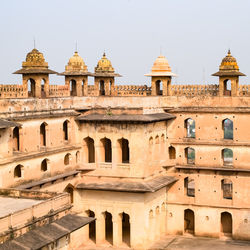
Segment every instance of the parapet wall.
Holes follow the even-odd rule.
[[[171,85],[169,90],[170,90],[168,95],[173,96],[188,96],[186,97],[195,96],[219,96],[219,85],[215,84],[207,85]],[[152,96],[152,90],[150,86],[144,85],[116,85],[112,90],[105,94],[105,96]],[[15,98],[28,98],[28,90],[22,85],[0,85],[0,99]],[[65,97],[70,97],[72,93],[71,93],[69,85],[49,85],[48,97],[43,95],[42,94],[42,98]],[[84,92],[84,86],[83,89],[84,96],[98,96],[100,92],[99,89],[96,89],[96,85],[87,85],[87,93]],[[238,89],[238,96],[250,96],[250,85],[240,85]],[[160,91],[160,95],[162,95],[162,91]]]
[[[149,87],[146,85],[118,85],[114,87],[114,96],[146,96],[151,95],[151,87]]]
[[[0,218],[0,244],[8,240],[19,236],[32,229],[37,226],[41,226],[50,222],[50,221],[63,216],[68,213],[71,207],[70,198],[69,194],[65,193],[60,194],[52,192],[46,192],[25,190],[11,189],[0,189],[0,195],[8,198],[31,199],[41,200],[41,202],[37,204],[31,206],[25,209],[20,210],[7,215]]]
[[[0,98],[27,98],[28,96],[28,92],[26,88],[22,85],[18,85],[12,84],[14,85],[0,85]]]
[[[171,88],[171,95],[174,96],[187,96],[204,95],[217,96],[219,92],[219,85],[213,84],[215,85],[172,85]]]

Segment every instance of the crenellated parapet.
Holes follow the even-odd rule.
[[[239,96],[250,96],[250,85],[240,85],[239,88]]]
[[[114,96],[147,96],[151,95],[151,87],[149,87],[146,85],[119,85],[114,87]]]
[[[66,97],[70,96],[70,89],[68,85],[49,85],[49,97]]]
[[[13,84],[11,85],[0,85],[0,98],[27,98],[28,96],[28,92],[26,87],[22,85],[17,85]]]
[[[219,90],[219,85],[214,84],[212,85],[171,85],[171,95],[174,96],[195,96],[199,95],[212,96],[218,96]]]

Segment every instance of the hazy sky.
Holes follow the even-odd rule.
[[[51,69],[60,72],[64,71],[65,65],[73,54],[77,40],[79,53],[83,58],[88,67],[89,71],[93,72],[97,62],[101,57],[104,50],[117,72],[124,76],[116,81],[123,84],[141,84],[150,83],[150,79],[143,75],[149,72],[155,59],[160,53],[160,48],[168,60],[173,72],[178,73],[178,78],[173,80],[174,83],[203,83],[205,78],[206,83],[218,83],[218,78],[209,76],[217,71],[222,58],[226,55],[228,48],[231,48],[232,55],[236,57],[241,71],[249,76],[240,79],[241,84],[249,83],[250,69],[249,59],[250,51],[250,0],[244,0],[39,0],[6,0],[1,2],[0,30],[1,34],[0,84],[21,83],[21,76],[11,74],[19,68],[27,53],[33,49],[33,36],[36,40],[36,47],[43,53]],[[60,76],[51,76],[50,84],[64,83],[64,78]]]

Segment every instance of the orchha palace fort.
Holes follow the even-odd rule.
[[[161,54],[154,62],[151,70],[145,75],[150,82],[148,85],[116,85],[115,78],[120,77],[105,54],[98,62],[93,73],[89,71],[83,60],[77,52],[70,58],[64,72],[58,73],[50,69],[42,53],[34,48],[26,57],[21,69],[13,73],[22,75],[22,85],[0,85],[0,249],[88,249],[88,246],[100,246],[104,245],[137,249],[147,249],[164,235],[191,235],[218,238],[225,237],[240,240],[250,240],[250,128],[250,85],[240,85],[239,78],[245,75],[240,72],[236,59],[229,52],[222,60],[217,73],[213,73],[215,85],[172,85],[173,73],[166,58]],[[61,85],[50,85],[49,74],[57,74],[65,77],[65,83]],[[87,84],[90,77],[94,77],[94,85]]]

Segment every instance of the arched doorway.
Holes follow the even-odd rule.
[[[162,86],[162,82],[159,80],[157,80],[155,84],[156,88],[156,95],[162,95],[163,93]]]
[[[20,149],[20,145],[19,132],[19,128],[17,127],[16,126],[13,130],[13,151],[19,151]]]
[[[64,192],[67,192],[70,196],[71,205],[74,201],[74,191],[73,186],[69,185],[64,189]]]
[[[129,215],[123,212],[122,215],[122,242],[126,244],[126,245],[130,247],[130,219]]]
[[[232,235],[232,216],[231,214],[227,212],[223,212],[222,214],[221,212],[221,231],[224,235],[228,235],[228,236]]]
[[[70,82],[70,95],[72,96],[76,96],[77,95],[76,86],[76,82],[73,78]]]
[[[99,84],[100,84],[100,90],[99,88],[100,94],[101,95],[105,95],[105,85],[103,80],[101,80]]]
[[[35,92],[36,84],[34,79],[30,78],[27,83],[28,85],[28,97],[35,97]]]
[[[84,156],[85,156],[87,164],[88,163],[94,163],[95,161],[95,149],[94,140],[92,138],[88,137],[87,136],[84,140],[85,147],[83,148],[85,148],[84,153],[85,153]]]
[[[130,142],[126,139],[123,138],[118,140],[119,145],[119,149],[120,153],[119,154],[121,163],[129,163],[130,161],[129,143]]]
[[[68,141],[69,138],[68,133],[68,126],[69,122],[67,119],[65,122],[64,120],[63,127],[63,137],[65,141]]]
[[[111,213],[110,213],[106,211],[104,214],[105,218],[105,240],[111,244],[112,246],[113,244],[113,226],[112,217]]]
[[[168,149],[169,153],[169,159],[176,159],[176,151],[174,147],[172,146],[171,145]]]
[[[224,85],[224,96],[231,96],[231,80],[227,79],[226,80],[225,79],[223,83]]]
[[[95,220],[93,221],[89,224],[89,239],[95,243],[96,243],[96,222]],[[96,218],[95,217],[95,213],[93,211],[89,210],[87,211],[88,217]]]
[[[41,79],[41,97],[44,98],[46,97],[45,86],[46,82],[45,79]]]
[[[21,178],[22,176],[22,170],[23,166],[19,164],[19,165],[16,166],[14,170],[14,178]]]
[[[40,146],[46,146],[46,128],[47,124],[45,122],[41,124],[40,127]]]
[[[194,212],[192,210],[188,209],[184,210],[184,232],[192,234],[194,234],[195,230],[195,221]]]
[[[107,138],[102,138],[104,139],[101,139],[102,146],[104,153],[103,151],[103,155],[102,159],[105,161],[103,162],[107,162],[111,163],[112,161],[112,145],[111,140]]]

